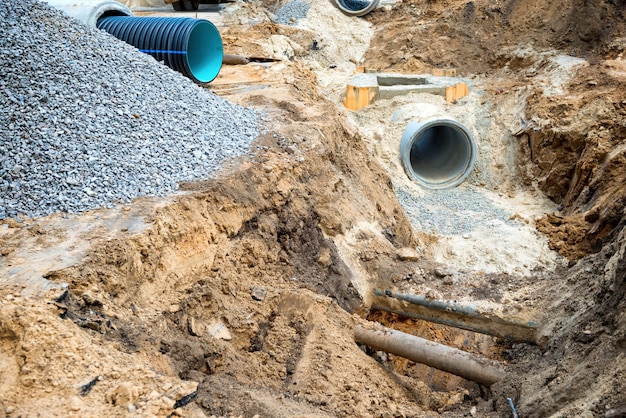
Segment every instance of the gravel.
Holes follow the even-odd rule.
[[[306,18],[310,7],[308,3],[304,1],[300,0],[296,0],[287,3],[280,8],[276,11],[274,20],[276,23],[283,24],[292,25],[296,24],[298,20]]]
[[[72,213],[129,202],[139,195],[167,195],[176,190],[179,182],[210,178],[228,160],[247,153],[259,130],[257,113],[226,101],[130,46],[97,29],[87,27],[45,4],[31,0],[15,2],[0,2],[0,162],[0,219],[43,216],[57,212]]]
[[[512,214],[496,206],[479,192],[471,189],[457,188],[438,191],[426,191],[423,196],[418,197],[400,188],[395,188],[395,193],[411,224],[416,230],[450,236],[468,234],[478,227],[483,228],[496,227],[503,224],[515,226],[515,222],[510,220]]]

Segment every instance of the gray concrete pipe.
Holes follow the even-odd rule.
[[[400,147],[400,154],[403,167],[409,178],[428,189],[445,189],[455,187],[465,180],[474,168],[477,150],[473,137],[469,130],[459,122],[451,119],[431,119],[422,122],[412,121],[407,125],[402,136]]]
[[[332,0],[333,4],[341,11],[345,14],[351,16],[363,16],[369,13],[375,9],[379,6],[380,0]]]
[[[76,19],[87,25],[96,28],[99,18],[109,16],[134,16],[129,8],[118,2],[109,0],[97,1],[85,1],[59,0],[47,0],[48,4],[62,11],[71,17]]]
[[[107,0],[92,2],[78,2],[71,0],[48,0],[49,4],[87,25],[104,30],[117,38],[130,44],[199,84],[209,83],[217,76],[222,66],[223,52],[222,40],[218,30],[212,23],[204,19],[149,17],[135,17],[127,7],[113,0]]]

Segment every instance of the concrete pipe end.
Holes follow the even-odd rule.
[[[435,190],[456,187],[467,178],[473,169],[475,163],[477,151],[476,145],[471,133],[463,124],[451,119],[431,119],[422,122],[412,121],[406,127],[402,136],[400,147],[400,154],[403,167],[409,178],[427,189]]]
[[[108,0],[91,2],[85,1],[57,0],[47,0],[48,4],[62,11],[71,17],[76,19],[89,26],[96,27],[99,19],[103,17],[112,16],[133,16],[132,11],[124,5],[114,0]]]
[[[345,14],[351,16],[363,16],[369,13],[375,9],[379,6],[380,0],[332,0],[333,4],[341,11]]]

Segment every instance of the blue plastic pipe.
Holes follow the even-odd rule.
[[[197,83],[202,84],[208,83],[216,78],[221,68],[223,59],[223,46],[221,37],[216,27],[209,20],[185,18],[137,17],[131,16],[103,16],[97,22],[97,27],[134,46],[143,52],[150,54],[158,61],[162,61],[171,68],[183,74]]]

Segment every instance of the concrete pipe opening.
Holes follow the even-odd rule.
[[[409,178],[428,189],[445,189],[455,187],[467,178],[474,166],[477,152],[474,140],[468,129],[457,121],[450,119],[433,119],[422,122],[411,121],[407,126],[403,134],[400,146],[400,153],[403,166]]]
[[[380,0],[332,0],[335,6],[345,14],[351,16],[363,16],[369,13],[378,7]]]
[[[89,26],[96,27],[98,20],[103,17],[112,16],[131,16],[133,15],[130,9],[119,2],[111,0],[93,1],[59,0],[47,0],[48,4],[62,11],[71,17],[76,19]]]

